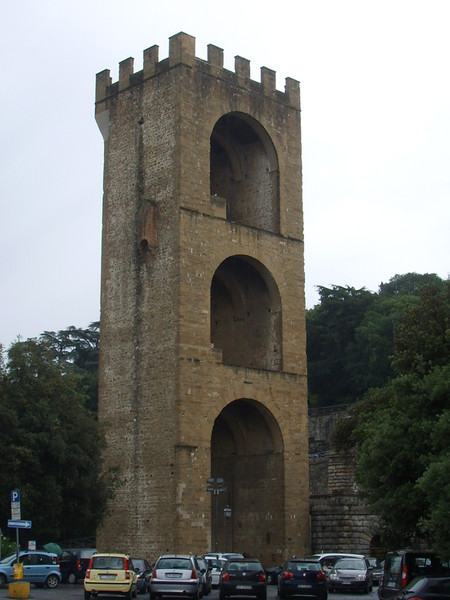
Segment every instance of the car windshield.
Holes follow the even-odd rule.
[[[222,569],[225,563],[224,561],[217,559],[207,559],[208,563],[212,568],[217,569]]]
[[[157,569],[169,569],[188,570],[192,569],[192,565],[189,559],[177,558],[163,558],[158,562]]]
[[[113,570],[124,569],[124,562],[123,558],[119,557],[98,556],[94,556],[92,560],[92,564],[91,569],[109,569]]]
[[[366,565],[363,560],[347,559],[340,559],[335,564],[335,569],[361,570],[366,570]]]
[[[0,564],[8,563],[9,562],[17,557],[17,554],[14,554],[10,555],[0,561]]]
[[[261,570],[261,565],[257,562],[238,562],[230,561],[227,567],[227,571],[234,571],[232,570],[241,571],[256,571]]]
[[[144,570],[145,570],[145,563],[143,559],[132,559],[133,565],[135,569]]]
[[[297,570],[298,571],[320,571],[321,569],[320,563],[303,562],[297,561],[293,561],[288,564],[288,570],[293,571]]]

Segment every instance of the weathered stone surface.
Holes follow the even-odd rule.
[[[105,468],[114,472],[118,483],[97,540],[98,549],[124,551],[154,559],[163,551],[203,553],[217,546],[258,555],[267,566],[310,551],[307,387],[306,380],[303,233],[299,84],[286,79],[286,93],[275,90],[275,73],[263,67],[261,84],[250,79],[249,61],[237,56],[235,72],[223,69],[223,52],[209,45],[207,62],[195,57],[195,39],[183,33],[170,39],[169,59],[159,60],[155,45],[144,52],[144,69],[134,74],[132,58],[120,63],[119,82],[112,83],[108,70],[97,75],[96,118],[105,141],[102,266],[99,419],[106,433]],[[206,490],[208,477],[223,478],[227,491],[215,496]],[[233,511],[226,531],[223,509],[228,503]]]

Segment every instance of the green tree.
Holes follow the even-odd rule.
[[[404,318],[395,333],[393,364],[400,375],[382,387],[368,391],[364,396],[335,427],[332,434],[332,441],[335,448],[342,451],[354,451],[357,465],[356,478],[363,496],[380,517],[382,538],[388,545],[399,546],[411,542],[424,535],[446,559],[450,558],[450,522],[448,518],[450,499],[449,469],[450,461],[448,444],[450,399],[450,352],[448,343],[450,330],[450,283],[446,282],[444,288],[431,285],[423,287],[419,293],[419,304],[407,307]]]
[[[397,330],[404,318],[407,309],[420,305],[420,291],[431,284],[438,295],[445,291],[445,282],[435,274],[408,273],[404,275],[396,275],[386,283],[381,283],[377,294],[349,287],[335,286],[331,288],[319,287],[320,303],[306,313],[309,403],[313,406],[348,404],[355,402],[370,388],[382,386],[396,376],[392,361],[395,336],[399,339]]]
[[[56,332],[50,331],[46,331],[39,337],[51,345],[55,353],[56,360],[62,364],[73,370],[73,372],[79,375],[79,383],[81,390],[87,394],[86,404],[87,408],[97,414],[98,408],[98,375],[99,353],[99,328],[100,324],[98,321],[90,324],[88,328],[84,329],[71,326],[66,329]]]
[[[364,288],[358,289],[333,285],[329,288],[318,286],[320,303],[312,309],[307,311],[306,319],[307,331],[308,387],[310,404],[323,406],[350,403],[355,401],[358,395],[358,389],[347,370],[346,352],[355,339],[355,331],[363,320],[366,313],[373,304],[375,295]]]
[[[81,390],[80,377],[68,363],[59,361],[51,344],[44,339],[32,340],[14,343],[9,350],[7,364],[2,366],[0,377],[0,452],[4,458],[0,475],[0,511],[2,528],[6,528],[9,511],[10,489],[20,488],[22,515],[33,522],[32,539],[43,542],[93,535],[105,507],[107,486],[99,474],[102,440],[95,417],[86,407],[86,396]]]

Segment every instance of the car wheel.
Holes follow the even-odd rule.
[[[132,593],[131,588],[129,591],[125,593],[125,599],[127,600],[131,600],[132,598]]]
[[[85,600],[90,600],[91,596],[91,593],[85,590],[84,592],[84,596]]]
[[[56,588],[59,585],[60,581],[58,577],[58,576],[52,574],[47,577],[45,585],[49,588],[52,589]]]
[[[157,594],[150,592],[150,600],[157,600]]]
[[[219,600],[226,600],[227,596],[222,592],[220,592],[219,595]]]
[[[285,591],[282,591],[279,587],[278,592],[278,596],[281,600],[285,600],[286,596],[284,592]]]
[[[6,576],[4,574],[0,574],[0,588],[4,588],[6,586],[7,580]]]
[[[267,600],[267,591],[264,592],[258,596],[258,600]]]
[[[67,579],[67,582],[70,584],[76,584],[77,582],[77,575],[76,577],[75,573],[70,573]]]

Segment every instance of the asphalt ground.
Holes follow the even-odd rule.
[[[84,600],[84,593],[82,581],[74,585],[68,584],[61,584],[55,589],[37,588],[31,584],[29,599],[32,600]],[[378,600],[376,588],[371,593],[367,594],[329,593],[328,600]],[[268,599],[277,600],[277,586],[270,585],[268,588]],[[97,600],[116,600],[124,597],[119,595],[100,595]],[[0,588],[0,599],[10,598],[8,585],[4,588]],[[206,600],[218,600],[219,596],[217,588],[204,598]],[[150,594],[138,594],[137,599],[148,600]]]

